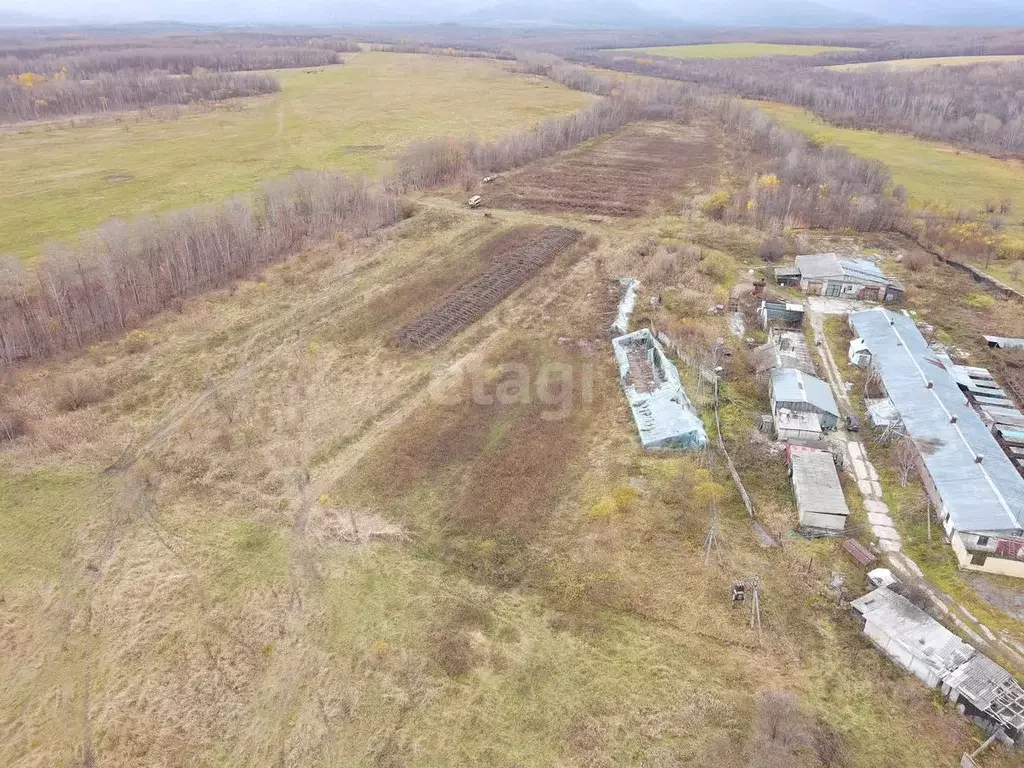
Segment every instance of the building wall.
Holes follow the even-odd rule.
[[[796,429],[782,428],[777,428],[777,437],[779,441],[798,440],[809,441],[821,440],[822,435],[820,431]]]
[[[882,651],[900,666],[911,673],[928,686],[933,688],[939,685],[941,678],[937,671],[911,653],[909,649],[889,636],[884,629],[874,624],[870,620],[866,620],[864,632]]]
[[[955,534],[951,538],[952,547],[957,557],[959,567],[964,570],[997,574],[1019,578],[1024,578],[1024,561],[993,556],[986,556],[984,564],[978,565],[973,563],[974,555],[968,551],[961,535]]]
[[[812,511],[800,510],[799,517],[800,526],[831,531],[844,531],[846,520],[846,515],[838,515],[821,513]]]

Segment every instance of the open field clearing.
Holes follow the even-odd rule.
[[[868,69],[875,69],[899,71],[910,71],[922,69],[934,66],[965,66],[986,63],[1002,63],[1020,61],[1024,56],[1012,54],[995,55],[958,56],[900,59],[885,61],[853,63],[828,66],[825,68],[840,71],[852,71]]]
[[[636,325],[648,318],[697,345],[729,334],[727,316],[707,314],[749,264],[760,233],[701,219],[683,174],[663,183],[676,189],[675,210],[591,221],[587,211],[489,209],[487,217],[456,204],[465,191],[420,198],[416,215],[368,238],[328,243],[268,269],[262,279],[188,301],[128,337],[95,345],[77,358],[18,370],[5,385],[3,406],[26,414],[28,434],[0,447],[0,502],[15,514],[0,516],[0,556],[26,558],[24,567],[0,567],[0,765],[602,765],[625,764],[874,768],[942,765],[982,741],[967,721],[875,651],[827,584],[836,571],[858,595],[865,577],[835,543],[787,537],[796,517],[782,459],[747,438],[763,403],[737,354],[723,389],[723,424],[765,525],[784,545],[762,550],[725,472],[693,455],[643,453],[619,381],[606,330],[617,302],[613,280],[629,273],[645,280]],[[470,278],[522,254],[525,237],[557,225],[582,233],[484,316],[423,352],[393,342],[396,332],[439,305]],[[760,575],[765,640],[761,644],[745,609],[729,605],[733,582]],[[709,497],[718,499],[721,556],[703,568]],[[610,138],[657,136],[666,125],[628,127]],[[566,154],[566,168],[603,144]],[[637,165],[620,180],[629,185],[649,171]],[[986,764],[1009,767],[1013,758],[993,753]],[[545,173],[545,161],[521,175]]]
[[[640,216],[653,204],[666,204],[686,189],[691,195],[706,192],[720,171],[718,146],[703,129],[665,123],[636,125],[609,138],[599,139],[577,150],[505,176],[495,188],[484,190],[489,205],[545,212],[573,212],[617,216]]]
[[[527,127],[547,117],[571,112],[588,103],[590,97],[545,80],[513,74],[506,64],[488,60],[365,52],[350,57],[344,66],[278,71],[283,91],[270,96],[178,110],[154,109],[151,115],[75,119],[75,124],[18,126],[0,134],[0,156],[5,182],[0,193],[0,239],[4,250],[29,258],[39,255],[45,239],[68,239],[114,216],[179,209],[202,202],[213,202],[250,190],[259,182],[298,169],[338,169],[373,174],[413,140],[449,135],[494,138],[517,126]]]
[[[802,108],[786,104],[750,102],[785,125],[800,131],[822,143],[839,145],[860,156],[881,161],[890,168],[894,183],[905,187],[913,203],[919,206],[936,202],[953,210],[981,211],[989,204],[997,205],[1003,200],[1009,200],[1012,208],[1006,222],[1016,236],[1024,217],[1024,162],[999,159],[965,150],[959,150],[945,143],[928,141],[894,133],[842,128],[829,125]]]
[[[857,48],[823,46],[817,45],[791,45],[742,42],[744,43],[721,43],[668,46],[660,46],[617,50],[632,52],[644,52],[656,55],[682,59],[695,58],[747,58],[777,55],[800,56],[811,56],[826,52],[853,51]]]

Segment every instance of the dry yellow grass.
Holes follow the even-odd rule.
[[[811,726],[839,740],[850,768],[942,765],[978,741],[967,722],[878,655],[823,586],[835,569],[859,587],[863,578],[833,544],[792,542],[770,553],[756,548],[745,513],[730,490],[722,504],[723,566],[700,567],[708,512],[694,501],[696,458],[644,455],[617,383],[604,326],[614,299],[607,281],[627,270],[684,280],[689,261],[676,270],[655,269],[647,239],[713,238],[721,248],[755,237],[674,214],[617,222],[496,210],[490,219],[459,207],[453,194],[426,199],[413,219],[368,240],[316,248],[233,290],[202,297],[146,326],[147,344],[108,341],[71,360],[21,371],[5,397],[30,416],[32,435],[0,450],[0,501],[18,497],[17,516],[0,516],[0,554],[39,552],[36,565],[0,568],[0,765],[606,765],[746,765],[761,689],[791,691]],[[479,246],[508,227],[569,222],[591,236],[473,326],[433,352],[410,354],[389,344],[390,334],[477,268]],[[568,364],[576,389],[565,419],[543,418],[565,393],[530,376],[532,401],[490,406],[474,399],[466,370],[476,370],[485,395],[503,382],[501,364],[520,362],[534,375],[547,363]],[[111,395],[95,405],[60,414],[47,381],[57,372],[104,381]],[[729,608],[729,584],[757,573],[764,579],[765,643],[761,648],[744,611]],[[612,515],[594,515],[597,501],[631,487]],[[749,418],[756,406],[737,388],[730,419]],[[809,746],[787,764],[822,765]],[[780,496],[773,519],[792,517],[791,502]],[[706,331],[721,335],[725,321],[713,318]],[[60,542],[42,534],[59,520]]]

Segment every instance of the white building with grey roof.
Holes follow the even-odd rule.
[[[808,294],[853,299],[891,302],[903,300],[905,289],[900,283],[886,276],[876,264],[870,260],[843,258],[833,252],[798,256],[794,267],[781,267],[776,270],[776,279],[781,284],[797,285]]]
[[[921,609],[890,587],[882,586],[851,602],[851,606],[863,619],[863,633],[887,656],[931,688],[936,688],[966,716],[990,733],[1002,733],[1005,741],[1024,745],[1024,690],[1011,674],[978,651]]]
[[[888,397],[899,416],[903,432],[912,440],[918,451],[917,470],[951,543],[961,568],[1024,578],[1024,480],[958,385],[945,361],[931,349],[910,317],[879,307],[850,314],[850,324],[859,340],[866,348]]]

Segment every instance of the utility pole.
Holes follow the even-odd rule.
[[[713,498],[710,503],[711,511],[711,522],[709,532],[706,539],[706,548],[704,562],[704,568],[708,566],[712,550],[714,549],[720,565],[722,564],[721,552],[718,541],[717,532],[717,507]]]
[[[763,638],[761,622],[761,617],[759,601],[759,576],[755,576],[752,581],[751,618],[750,625],[752,630],[756,627],[758,633],[759,645],[763,646]]]

